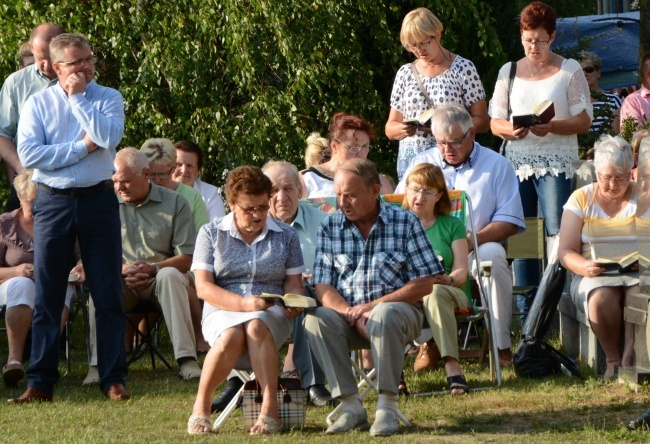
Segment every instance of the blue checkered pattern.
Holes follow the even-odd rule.
[[[364,240],[355,224],[347,220],[340,210],[329,216],[320,225],[318,233],[318,244],[312,284],[324,283],[334,286],[351,306],[370,302],[395,291],[413,279],[444,273],[443,267],[438,260],[418,218],[411,213],[380,201],[380,212],[377,220],[370,232],[368,239]]]

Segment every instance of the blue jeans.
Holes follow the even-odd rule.
[[[33,337],[30,365],[27,370],[28,385],[51,395],[55,384],[59,379],[58,365],[59,357],[59,335],[61,315],[63,309],[69,272],[73,266],[75,242],[78,240],[89,288],[96,308],[98,355],[98,367],[100,375],[100,388],[104,393],[115,383],[124,383],[127,369],[124,338],[126,323],[122,302],[121,275],[121,231],[117,198],[112,188],[99,190],[92,194],[78,197],[54,194],[39,186],[32,208],[34,215],[34,270],[36,297],[32,327]]]
[[[571,195],[571,180],[566,178],[566,174],[562,173],[557,176],[546,174],[538,179],[533,176],[519,183],[519,189],[525,218],[538,216],[538,203],[541,208],[545,223],[546,235],[553,236],[559,233],[563,207]],[[521,286],[538,286],[541,278],[540,269],[541,265],[539,260],[533,259],[515,259],[514,264],[514,269],[516,285]],[[517,302],[519,310],[528,313],[529,303],[533,301],[534,295],[527,300],[523,296],[518,295]]]

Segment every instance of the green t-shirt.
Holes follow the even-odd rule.
[[[453,263],[453,253],[451,245],[455,240],[462,239],[466,239],[467,235],[465,226],[461,220],[455,217],[448,215],[439,215],[434,225],[426,230],[428,238],[434,249],[435,253],[443,258],[445,273],[450,274]]]
[[[208,211],[200,193],[193,188],[186,185],[179,181],[178,185],[177,192],[188,200],[193,217],[194,224],[197,232],[197,234],[201,227],[209,222]]]

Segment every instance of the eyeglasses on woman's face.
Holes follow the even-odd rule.
[[[412,45],[407,45],[407,49],[410,51],[423,50],[429,47],[433,39],[434,38],[431,38],[427,41],[423,42]]]
[[[429,199],[434,197],[440,192],[433,188],[427,187],[423,187],[416,185],[409,185],[407,188],[407,194],[414,196],[420,196]]]
[[[171,167],[169,171],[165,172],[155,173],[150,173],[150,177],[153,179],[160,178],[165,178],[172,174],[175,168],[175,165]]]
[[[595,72],[596,70],[597,72],[597,68],[596,68],[592,66],[586,66],[582,68],[584,72],[585,73],[590,74]]]
[[[270,208],[270,204],[266,204],[257,206],[248,207],[244,207],[237,204],[241,211],[248,216],[253,216],[257,213],[264,214],[268,212]]]
[[[627,183],[632,179],[630,179],[630,175],[629,173],[625,175],[621,176],[615,176],[603,175],[599,172],[596,172],[597,176],[599,180],[603,182],[603,183],[610,184],[614,182],[618,185],[623,185]]]
[[[368,144],[361,146],[350,146],[337,139],[334,138],[333,140],[347,148],[351,153],[357,153],[361,151],[362,150],[372,150],[372,145]]]
[[[522,41],[521,39],[523,45],[531,48],[535,46],[539,48],[544,48],[548,46],[551,39],[545,40],[531,40],[533,39],[522,38]]]

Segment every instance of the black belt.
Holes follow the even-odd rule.
[[[110,189],[113,189],[113,181],[110,179],[108,179],[88,187],[72,188],[68,188],[62,189],[54,188],[39,182],[38,186],[47,191],[48,193],[53,194],[64,195],[74,197],[78,197],[85,196],[93,194]]]

